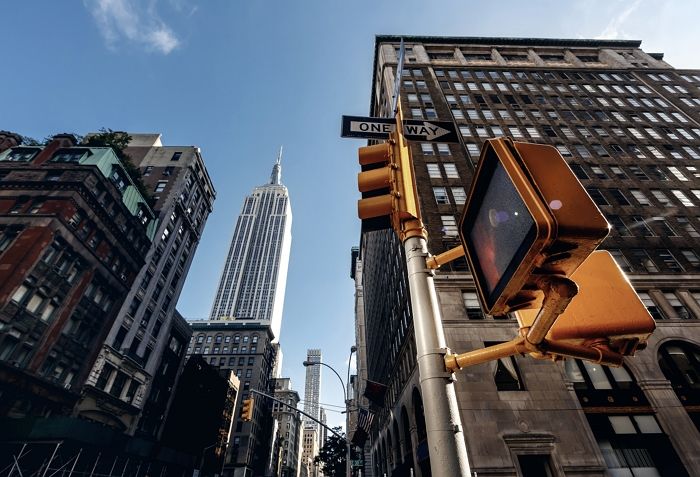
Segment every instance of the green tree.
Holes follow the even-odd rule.
[[[132,138],[128,133],[124,132],[116,131],[106,128],[101,128],[99,133],[90,135],[83,139],[82,144],[89,147],[111,147],[122,163],[126,171],[143,197],[150,202],[151,196],[143,181],[141,172],[133,163],[130,157],[125,150]]]
[[[320,464],[323,474],[330,477],[341,477],[345,475],[346,471],[346,440],[331,433],[320,450],[318,455],[313,462]],[[342,427],[335,427],[334,430],[344,436],[341,432]]]

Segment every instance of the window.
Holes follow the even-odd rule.
[[[518,462],[522,477],[552,477],[556,474],[552,472],[549,455],[533,454],[517,455]]]
[[[604,206],[606,206],[610,205],[609,203],[602,194],[599,189],[595,188],[586,188],[587,192],[597,205]]]
[[[620,189],[609,189],[609,192],[612,197],[617,201],[619,205],[628,206],[626,205],[631,205],[627,198],[625,196]]]
[[[570,167],[576,176],[579,180],[584,180],[589,179],[589,178],[582,166],[578,164],[570,164]]]
[[[455,237],[458,236],[458,230],[456,222],[454,216],[448,215],[441,215],[442,226],[442,230],[443,236]]]
[[[641,232],[641,236],[646,237],[656,236],[651,229],[650,229],[645,220],[642,216],[634,215],[630,217],[634,224],[632,228],[640,232]]]
[[[657,225],[660,230],[662,230],[665,235],[669,237],[675,237],[679,236],[669,223],[664,217],[653,217],[652,219]]]
[[[608,249],[608,250],[622,270],[626,272],[629,272],[633,269],[623,253],[620,249]]]
[[[669,198],[665,195],[663,191],[656,189],[651,189],[650,191],[651,193],[658,202],[663,206],[667,206],[671,205],[671,202]]]
[[[686,233],[691,237],[700,238],[700,233],[690,222],[689,217],[681,216],[677,216],[676,221],[679,225],[682,231]]]
[[[640,299],[647,309],[651,315],[655,320],[663,320],[667,318],[663,313],[661,309],[652,298],[650,294],[646,292],[637,292]]]
[[[462,296],[468,319],[482,319],[484,318],[476,292],[462,292]]]
[[[426,165],[428,172],[429,177],[431,178],[438,179],[442,179],[442,176],[439,167],[439,165],[435,163],[428,163]]]
[[[671,383],[674,388],[681,388],[700,389],[700,351],[694,346],[689,343],[678,341],[674,341],[662,344],[659,354],[659,365],[664,375]]]
[[[651,205],[650,201],[649,200],[640,189],[630,189],[629,191],[638,203],[643,206],[647,206]]]
[[[671,191],[672,193],[679,201],[682,205],[688,207],[693,207],[695,204],[681,191],[675,189]]]
[[[443,143],[439,143],[437,144],[438,154],[441,155],[451,155],[451,153],[448,144]]]
[[[663,292],[664,297],[668,303],[673,309],[677,315],[677,318],[684,319],[691,319],[692,317],[689,312],[689,311],[685,306],[680,300],[676,294],[672,292]]]
[[[421,143],[421,151],[423,155],[434,155],[434,150],[432,144],[426,143]]]
[[[34,157],[41,149],[36,148],[16,147],[11,149],[9,153],[4,157],[3,161],[20,162],[26,162],[31,161]]]
[[[700,259],[694,249],[681,249],[681,253],[693,268],[696,268],[700,267]]]
[[[452,187],[451,189],[454,201],[454,203],[458,205],[462,205],[466,203],[466,193],[464,188],[462,187]]]
[[[664,265],[666,269],[676,272],[682,272],[683,269],[674,256],[668,249],[658,249],[657,252],[659,258]]]
[[[443,165],[447,179],[459,179],[459,174],[457,170],[456,165],[453,163],[443,163]]]
[[[611,215],[607,217],[613,227],[619,235],[624,237],[627,236],[633,236],[629,230],[622,219],[617,215]]]
[[[449,199],[445,187],[433,187],[433,191],[435,199],[437,204],[449,204]]]
[[[87,150],[83,149],[60,149],[51,157],[50,162],[65,163],[78,163],[83,156],[87,155]]]
[[[631,249],[630,252],[634,260],[635,269],[639,269],[647,272],[654,273],[660,271],[645,249]]]
[[[607,174],[602,167],[598,166],[591,166],[591,170],[597,179],[609,179],[608,175]]]

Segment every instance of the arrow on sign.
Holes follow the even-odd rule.
[[[395,120],[390,118],[343,116],[342,123],[341,137],[347,137],[371,139],[388,139],[390,133],[395,131]],[[439,138],[441,142],[459,143],[456,131],[456,127],[453,122],[417,120],[407,119],[403,121],[403,128],[406,139],[418,141],[433,141]]]
[[[415,136],[425,136],[426,140],[430,141],[450,133],[451,131],[448,130],[436,125],[429,122],[424,122],[422,126],[420,125],[416,125],[404,124],[404,134],[408,136],[410,135]]]

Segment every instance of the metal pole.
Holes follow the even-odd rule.
[[[411,236],[404,241],[417,351],[417,358],[424,408],[427,437],[430,453],[431,473],[433,477],[443,477],[470,476],[470,470],[452,375],[446,369],[444,359],[447,349],[432,273],[428,268],[426,262],[428,255],[426,239],[422,236]]]
[[[55,456],[58,449],[62,443],[62,441],[57,443],[55,448],[50,458],[42,475],[42,477],[45,477]]]
[[[326,367],[330,369],[338,378],[341,384],[343,390],[343,394],[345,402],[346,412],[346,423],[347,421],[347,417],[349,414],[349,404],[347,396],[347,390],[345,385],[341,377],[334,368],[327,364],[322,362],[313,362],[305,361],[305,366],[316,365],[321,365]],[[346,477],[352,477],[350,458],[351,456],[351,445],[347,437],[347,428],[346,431],[346,436],[345,440],[346,444]]]
[[[8,475],[8,477],[10,477],[13,475],[15,467],[17,467],[17,469],[20,474],[21,477],[22,475],[21,469],[19,465],[18,458],[21,459],[23,455],[25,449],[27,445],[26,441],[22,447],[17,457],[13,453],[13,463]]]
[[[83,449],[81,447],[77,456],[76,457],[74,462],[69,473],[69,477],[71,477],[79,459]]]
[[[90,477],[93,477],[95,470],[99,462],[101,456],[101,452],[98,452],[98,454],[95,462],[90,474]]]

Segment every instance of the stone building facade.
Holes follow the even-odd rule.
[[[613,254],[658,324],[647,348],[616,369],[575,360],[555,363],[518,356],[471,367],[455,375],[457,396],[471,468],[478,476],[653,475],[698,475],[700,343],[700,234],[697,209],[700,205],[700,71],[674,69],[658,54],[644,52],[637,41],[422,37],[403,37],[406,46],[400,98],[405,118],[454,121],[460,133],[460,144],[410,143],[417,184],[432,255],[459,245],[457,225],[484,139],[508,135],[516,140],[549,144],[557,148],[610,222],[613,231],[602,246]],[[367,379],[389,386],[384,405],[377,407],[364,475],[431,475],[425,425],[403,251],[392,231],[363,232],[353,268],[356,283],[358,370],[366,370],[367,378],[357,380],[360,395]],[[435,280],[448,346],[457,353],[514,338],[518,324],[508,316],[486,316],[481,312],[473,280],[462,258],[437,270]],[[379,36],[376,41],[369,116],[389,116],[401,37]]]

